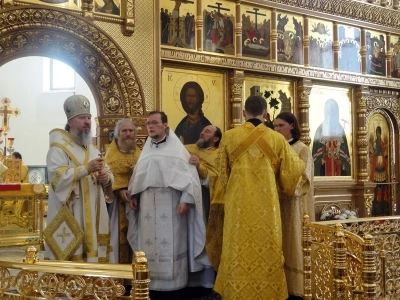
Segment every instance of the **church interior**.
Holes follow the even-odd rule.
[[[268,115],[265,124],[272,123],[280,112],[291,112],[297,117],[301,134],[300,140],[310,148],[314,163],[313,187],[315,216],[305,216],[301,231],[304,259],[304,299],[400,299],[399,251],[400,163],[400,25],[399,0],[325,0],[305,1],[283,0],[170,0],[148,1],[124,0],[97,0],[0,0],[0,158],[7,169],[0,186],[0,294],[4,299],[53,297],[61,291],[70,299],[101,295],[111,298],[123,297],[123,281],[139,275],[138,285],[146,285],[146,267],[137,263],[134,273],[130,264],[114,268],[100,263],[98,267],[81,264],[72,265],[62,262],[52,265],[40,259],[43,248],[48,185],[46,157],[50,129],[64,127],[66,122],[62,106],[63,101],[72,94],[81,94],[90,99],[93,110],[93,141],[97,148],[106,150],[113,137],[115,124],[122,118],[131,118],[137,127],[137,145],[142,148],[147,136],[146,119],[150,111],[161,110],[167,114],[170,128],[174,130],[188,113],[179,97],[185,83],[195,82],[204,95],[201,109],[210,123],[226,131],[243,124],[244,99],[254,94],[266,98]],[[58,62],[62,65],[60,77],[70,73],[71,83],[64,77],[56,83],[54,76]],[[87,270],[94,271],[90,289],[84,290]],[[23,160],[10,158],[13,151],[22,153]],[[111,277],[120,278],[120,282],[112,282]],[[38,271],[44,274],[38,281]]]

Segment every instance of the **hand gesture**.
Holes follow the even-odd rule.
[[[200,164],[200,160],[198,156],[192,154],[189,159],[189,163],[196,166],[196,168],[198,168]]]
[[[185,215],[188,210],[188,204],[186,203],[180,203],[178,207],[177,214],[178,216],[182,216]]]
[[[95,159],[94,159],[90,161],[88,165],[89,171],[89,173],[93,173],[102,170],[104,166],[104,159],[100,157]]]
[[[133,196],[129,202],[129,204],[132,210],[137,210],[138,208],[138,203],[137,198],[134,197]]]
[[[119,190],[118,194],[121,200],[122,200],[128,203],[130,202],[128,194],[128,190],[126,189],[123,189]]]
[[[103,185],[107,184],[110,180],[109,175],[103,170],[101,170],[101,171],[96,174],[98,175],[95,175],[97,180],[97,182],[101,183]]]

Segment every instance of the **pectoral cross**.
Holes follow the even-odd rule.
[[[98,155],[100,158],[104,157],[105,156],[105,152],[103,147],[101,147],[101,149]]]
[[[2,125],[3,132],[7,133],[9,130],[9,118],[12,116],[16,116],[16,117],[20,115],[20,110],[17,108],[12,108],[9,106],[11,101],[10,100],[9,98],[4,98],[0,101],[2,102],[2,106],[0,106],[0,116],[4,117],[3,118],[3,127]]]
[[[266,16],[266,14],[258,13],[259,9],[260,8],[253,8],[254,11],[246,11],[247,13],[254,14],[255,16],[255,30],[257,30],[257,16]]]
[[[71,235],[71,233],[67,232],[66,231],[66,227],[64,227],[63,226],[62,233],[57,234],[57,237],[61,237],[61,242],[63,243],[65,242],[65,238],[68,237],[72,236]]]

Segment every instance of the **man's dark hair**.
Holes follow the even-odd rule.
[[[291,130],[292,137],[297,140],[299,140],[301,135],[300,130],[297,119],[296,118],[292,113],[288,112],[281,112],[276,118],[276,119],[280,119],[285,121],[288,123],[293,125],[293,127]]]
[[[148,116],[156,114],[160,114],[161,116],[161,120],[163,123],[167,123],[168,121],[167,115],[162,111],[152,111],[148,114],[150,115]]]
[[[214,146],[216,147],[214,148],[218,148],[222,137],[222,132],[220,128],[216,126],[215,125],[216,129],[214,133],[214,137],[218,137],[220,139],[216,142],[215,142]]]
[[[13,152],[12,155],[13,156],[17,159],[21,159],[22,161],[22,155],[18,152]]]
[[[69,132],[70,130],[70,125],[68,123],[66,124],[64,129]]]
[[[196,82],[192,81],[189,81],[184,84],[181,90],[180,95],[180,100],[183,108],[187,113],[186,94],[187,90],[190,88],[194,89],[196,92],[198,100],[198,105],[199,115],[204,115],[203,111],[202,110],[202,105],[204,101],[204,92],[200,85]]]
[[[261,96],[257,95],[253,95],[248,97],[245,102],[245,111],[252,116],[256,116],[261,115],[266,111],[267,105],[265,98]]]

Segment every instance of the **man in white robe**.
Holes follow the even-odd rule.
[[[64,101],[64,108],[68,121],[65,130],[55,129],[50,132],[50,148],[47,155],[47,166],[50,183],[49,190],[49,206],[47,218],[45,259],[60,259],[76,261],[99,262],[105,263],[110,261],[110,244],[109,217],[107,212],[106,201],[113,201],[111,185],[114,179],[112,174],[100,155],[98,150],[92,145],[90,103],[86,97],[79,95],[73,95]],[[78,237],[83,234],[82,242],[77,243]]]
[[[146,124],[149,135],[135,168],[129,186],[129,193],[132,197],[131,206],[138,216],[137,220],[128,213],[129,222],[128,239],[134,251],[139,250],[144,251],[148,260],[151,279],[150,287],[152,300],[163,299],[185,300],[184,289],[187,285],[189,272],[197,272],[211,265],[205,252],[205,239],[206,231],[202,205],[200,180],[195,166],[189,164],[190,155],[178,138],[173,132],[169,130],[165,113],[156,111],[150,113]],[[138,239],[132,237],[131,231],[138,230]]]

